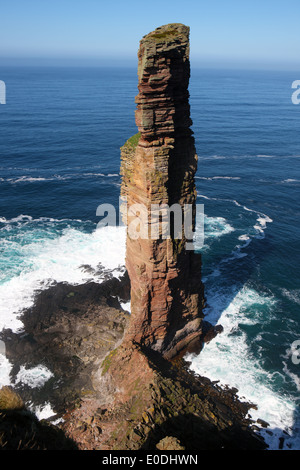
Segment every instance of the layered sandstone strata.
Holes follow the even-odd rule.
[[[201,281],[201,257],[186,245],[191,235],[186,233],[183,214],[185,206],[192,210],[190,229],[195,228],[195,214],[196,192],[194,178],[197,167],[197,158],[191,124],[188,87],[190,74],[189,49],[189,28],[181,24],[170,24],[156,29],[141,40],[138,55],[138,88],[136,122],[139,133],[128,140],[121,150],[121,172],[123,179],[121,192],[127,199],[127,241],[126,264],[131,283],[131,320],[125,339],[160,352],[167,358],[171,358],[188,345],[197,341],[201,334],[203,298],[203,287]],[[140,233],[138,237],[132,235],[130,227],[136,227],[138,217],[144,222],[139,225]],[[168,211],[175,203],[180,209],[180,222],[178,226],[178,212]],[[172,214],[177,214],[175,223]],[[138,213],[136,207],[142,207]]]

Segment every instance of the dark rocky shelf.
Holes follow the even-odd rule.
[[[122,279],[111,279],[101,284],[91,283],[78,286],[58,284],[38,294],[34,306],[23,313],[24,332],[17,334],[5,329],[1,336],[6,345],[8,358],[13,363],[12,380],[21,366],[30,367],[43,364],[55,375],[42,387],[36,390],[21,384],[14,388],[25,403],[33,403],[37,406],[50,402],[56,414],[55,418],[64,418],[60,424],[53,426],[49,420],[40,422],[23,407],[21,411],[17,409],[3,410],[0,421],[0,431],[9,428],[24,439],[24,447],[27,446],[26,432],[34,432],[33,447],[52,449],[61,447],[68,449],[116,449],[123,450],[154,449],[163,440],[165,446],[178,446],[193,451],[208,449],[265,449],[265,444],[257,434],[257,425],[247,416],[253,405],[239,400],[234,389],[222,387],[206,378],[197,376],[190,372],[188,363],[181,356],[172,361],[164,360],[161,355],[150,350],[143,350],[136,344],[133,349],[124,347],[122,340],[129,316],[120,306],[119,299],[124,302],[129,300],[129,279],[126,274]],[[126,395],[116,406],[112,399],[116,389],[127,389]],[[203,340],[212,340],[214,333],[207,323]],[[10,440],[11,446],[16,441],[16,437]],[[133,360],[134,372],[130,368]]]

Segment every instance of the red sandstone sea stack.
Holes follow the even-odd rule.
[[[131,237],[128,230],[127,238],[126,265],[131,283],[131,318],[125,339],[162,353],[166,358],[171,358],[191,344],[199,341],[201,330],[203,299],[203,286],[201,282],[201,257],[190,249],[186,249],[187,236],[185,232],[183,212],[186,204],[192,209],[192,228],[195,228],[195,215],[196,193],[194,178],[197,167],[197,158],[191,124],[188,87],[190,74],[189,49],[189,27],[179,24],[170,24],[157,29],[141,39],[138,55],[138,88],[136,122],[139,133],[128,140],[121,150],[122,195],[127,197],[127,206],[129,210],[127,221],[129,226],[133,217],[130,213],[130,208],[137,204],[143,205],[145,212],[144,216],[149,222],[155,206],[158,214],[159,208],[180,206],[182,218],[180,237],[170,221],[169,237],[163,236],[162,226],[156,227],[159,232],[159,237],[152,240],[149,226],[147,233],[137,239]],[[155,223],[160,224],[158,217]]]
[[[139,227],[144,233],[134,238],[130,230],[131,223],[139,220],[132,208],[139,207],[144,222],[152,218],[154,204],[158,212],[162,206],[179,207],[181,215],[186,204],[192,208],[191,228],[195,228],[196,192],[194,178],[197,166],[197,159],[191,127],[188,87],[190,73],[189,54],[189,28],[181,24],[171,24],[156,29],[141,40],[139,52],[137,109],[136,118],[139,133],[128,140],[121,150],[122,196],[127,198],[127,241],[126,264],[131,286],[131,319],[124,318],[122,324],[126,325],[123,339],[102,344],[101,354],[93,364],[91,380],[93,391],[81,398],[80,404],[65,416],[64,430],[76,443],[80,449],[119,450],[180,450],[259,449],[266,447],[252,432],[250,419],[246,417],[252,405],[238,402],[235,390],[223,389],[209,380],[192,374],[183,358],[184,352],[195,346],[200,349],[201,340],[210,340],[219,330],[211,331],[210,325],[203,321],[204,294],[201,279],[201,258],[187,244],[191,237],[181,217],[179,226],[172,219],[169,237],[165,237],[158,216],[154,225],[157,237],[150,237],[148,224]],[[116,328],[117,322],[113,319],[112,324]],[[151,219],[150,229],[154,226]]]

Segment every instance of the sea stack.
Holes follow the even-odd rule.
[[[191,124],[188,86],[190,75],[189,48],[189,27],[178,23],[161,26],[141,39],[138,55],[138,88],[136,122],[139,132],[127,141],[121,150],[122,195],[127,200],[126,215],[127,228],[126,267],[131,281],[131,318],[124,340],[141,345],[143,348],[157,351],[169,359],[198,342],[201,336],[202,310],[204,302],[203,286],[201,282],[201,257],[190,248],[191,234],[187,232],[185,218],[187,207],[191,216],[189,230],[195,231],[196,193],[194,177],[197,167],[197,158]],[[136,226],[137,215],[149,225],[140,224],[140,237],[132,236],[130,229],[132,224]]]
[[[71,412],[65,414],[63,428],[67,435],[74,440],[81,450],[165,450],[188,451],[238,449],[262,449],[266,446],[254,433],[248,413],[252,405],[239,402],[235,389],[223,388],[207,379],[191,373],[184,358],[186,351],[200,349],[203,340],[212,338],[206,322],[202,321],[204,299],[200,268],[200,257],[187,244],[191,235],[186,228],[179,238],[179,227],[174,218],[170,236],[166,237],[157,216],[154,226],[158,233],[156,237],[148,236],[142,222],[138,227],[143,233],[138,237],[132,235],[131,228],[139,219],[137,212],[148,222],[154,207],[178,205],[182,213],[185,204],[192,208],[191,228],[195,226],[196,193],[194,179],[197,163],[194,141],[191,128],[188,87],[190,73],[189,56],[189,28],[181,24],[171,24],[159,28],[142,38],[139,51],[138,86],[136,121],[139,133],[128,140],[122,148],[121,168],[123,179],[121,190],[122,196],[127,198],[127,206],[121,208],[127,224],[127,241],[126,264],[131,286],[131,316],[123,319],[124,335],[113,342],[110,337],[95,338],[96,344],[101,343],[100,355],[93,361],[90,382],[93,389],[83,395]],[[108,284],[105,291],[110,294],[105,303],[115,305],[122,290],[111,291],[114,284]],[[113,316],[108,329],[116,330],[118,325]],[[179,226],[184,227],[183,217]]]

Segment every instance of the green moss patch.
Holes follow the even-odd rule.
[[[117,349],[114,349],[106,356],[102,363],[102,376],[106,374],[110,367],[112,358],[114,357],[117,352]]]
[[[177,32],[174,28],[174,30],[165,31],[160,33],[155,33],[151,35],[151,38],[158,39],[156,40],[165,39],[171,39],[178,34],[178,30]]]
[[[124,145],[124,147],[129,147],[133,149],[133,150],[137,147],[139,140],[141,136],[141,134],[139,131],[138,133],[129,138]]]

